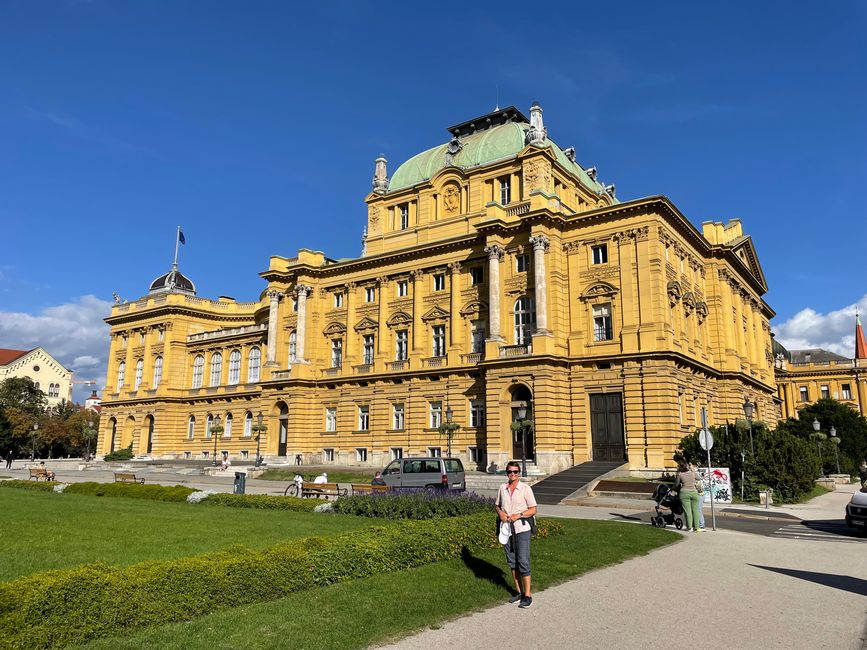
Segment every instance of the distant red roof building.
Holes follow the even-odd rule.
[[[855,359],[867,359],[867,340],[866,342],[860,319],[860,315],[856,315],[855,347]]]
[[[15,360],[28,353],[31,350],[22,350],[6,349],[0,348],[0,365],[7,365]]]

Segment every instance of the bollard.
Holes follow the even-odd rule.
[[[246,474],[242,472],[235,472],[233,494],[245,494],[245,490]]]

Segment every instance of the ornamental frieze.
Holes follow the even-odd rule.
[[[521,274],[506,280],[505,285],[505,291],[507,294],[522,293],[526,292],[528,288],[528,284],[526,274]]]
[[[670,305],[673,309],[680,300],[682,296],[682,289],[680,285],[677,281],[670,281],[667,285],[667,293],[669,300]]]
[[[618,266],[609,266],[603,269],[593,269],[579,273],[579,277],[584,280],[590,280],[607,278],[618,277],[620,273],[620,270]]]
[[[698,323],[701,324],[704,322],[707,317],[708,313],[708,308],[706,303],[702,301],[697,301],[695,307]]]

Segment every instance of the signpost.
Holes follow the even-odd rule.
[[[699,433],[699,441],[701,446],[707,453],[707,458],[708,476],[711,477],[711,483],[709,487],[713,530],[716,531],[713,486],[710,451],[714,443],[713,437],[707,426],[707,415],[706,408],[702,407],[701,414],[702,429]]]

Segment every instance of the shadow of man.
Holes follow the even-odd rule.
[[[502,568],[492,564],[480,558],[473,556],[465,546],[461,552],[461,558],[467,568],[471,570],[476,578],[487,580],[493,584],[502,588],[511,593],[512,588],[506,581]]]

